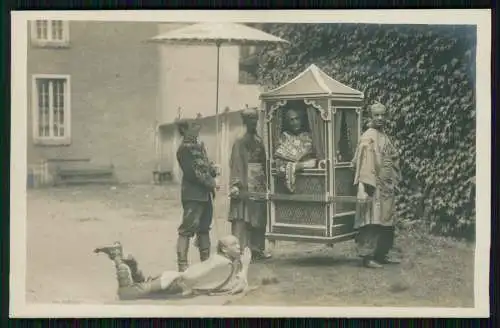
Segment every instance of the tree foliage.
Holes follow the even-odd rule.
[[[426,220],[434,230],[446,234],[473,235],[475,224],[475,92],[475,67],[476,31],[474,26],[385,25],[358,24],[266,24],[263,28],[269,32],[290,41],[291,45],[281,47],[271,46],[262,49],[259,57],[258,80],[264,86],[275,87],[290,80],[313,63],[338,81],[364,92],[366,99],[363,118],[368,117],[368,106],[377,100],[386,105],[390,113],[389,134],[393,136],[400,151],[404,179],[397,202],[397,214],[401,220]]]

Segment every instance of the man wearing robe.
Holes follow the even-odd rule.
[[[94,249],[94,253],[104,253],[114,262],[118,285],[117,293],[120,300],[131,300],[149,298],[156,296],[168,297],[170,295],[181,295],[185,296],[200,295],[221,295],[234,294],[249,291],[247,276],[252,253],[247,247],[242,255],[237,237],[230,235],[219,240],[217,247],[217,254],[212,255],[206,261],[195,264],[183,272],[173,271],[166,271],[156,277],[145,278],[138,267],[138,263],[132,255],[124,256],[123,248],[120,242],[115,242],[113,245]]]
[[[238,237],[243,248],[249,246],[252,252],[252,257],[254,260],[271,258],[271,255],[265,249],[265,238],[267,219],[267,212],[265,199],[257,199],[248,194],[249,192],[262,193],[266,193],[266,154],[264,144],[257,132],[258,113],[256,109],[251,109],[247,108],[242,113],[242,120],[246,127],[246,133],[235,141],[232,148],[230,160],[230,205],[228,218],[231,223],[232,234]]]
[[[190,239],[196,235],[196,244],[199,249],[200,259],[202,262],[209,258],[211,245],[209,232],[212,221],[213,211],[212,203],[216,188],[216,179],[217,171],[215,165],[209,161],[206,150],[204,145],[198,141],[198,137],[200,126],[195,120],[185,120],[178,123],[178,129],[180,134],[183,138],[182,142],[177,152],[177,159],[183,174],[181,185],[181,198],[183,210],[182,222],[178,229],[177,252],[178,271],[184,271],[188,266],[188,252],[190,243]]]
[[[353,161],[355,172],[354,184],[358,189],[355,228],[360,229],[356,238],[359,254],[363,260],[364,266],[371,268],[381,268],[383,264],[400,263],[396,260],[389,260],[388,254],[394,243],[394,203],[396,190],[401,177],[398,160],[397,150],[389,137],[384,131],[386,108],[380,102],[371,106],[372,121],[371,126],[361,137]]]
[[[295,182],[296,172],[303,170],[305,168],[312,168],[316,167],[316,163],[313,145],[313,140],[310,132],[306,131],[305,127],[305,123],[298,110],[289,109],[285,112],[284,123],[284,130],[280,136],[274,155],[277,171],[284,179],[286,188],[291,192],[295,192]]]

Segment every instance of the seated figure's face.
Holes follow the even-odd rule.
[[[291,133],[297,134],[301,132],[302,127],[302,121],[300,116],[298,112],[294,110],[290,110],[286,112],[286,124]]]

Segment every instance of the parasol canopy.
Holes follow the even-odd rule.
[[[283,43],[288,44],[289,42],[280,38],[257,29],[245,25],[234,23],[213,23],[199,23],[180,28],[161,34],[149,39],[150,42],[167,43],[182,45],[205,45],[209,44],[218,45],[260,45],[268,43]]]
[[[219,92],[220,50],[221,46],[236,46],[247,45],[251,46],[283,43],[287,44],[290,42],[252,27],[236,23],[226,22],[205,22],[203,23],[198,23],[175,29],[171,31],[150,38],[147,42],[170,45],[193,46],[216,46],[217,55],[216,70],[217,74],[216,81],[216,90],[214,90],[216,94],[215,112],[216,118],[216,132],[217,144],[219,144],[219,123],[217,117],[219,110]],[[219,149],[217,148],[216,160],[219,161]]]

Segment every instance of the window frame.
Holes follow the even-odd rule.
[[[71,77],[67,74],[32,74],[32,96],[31,100],[32,120],[32,133],[34,145],[71,145]],[[39,94],[36,81],[44,79],[65,79],[66,85],[64,95],[64,136],[61,137],[57,136],[40,136],[38,131],[39,119]],[[48,110],[53,111],[53,107]],[[52,130],[52,125],[50,125],[50,126]]]
[[[34,20],[30,22],[30,26],[31,38],[32,44],[38,47],[43,47],[64,48],[69,47],[69,22],[64,20],[42,20],[38,19],[39,20]],[[52,21],[62,21],[62,39],[60,40],[56,39],[52,39]],[[37,35],[37,21],[43,21],[47,22],[47,39],[39,39]]]

